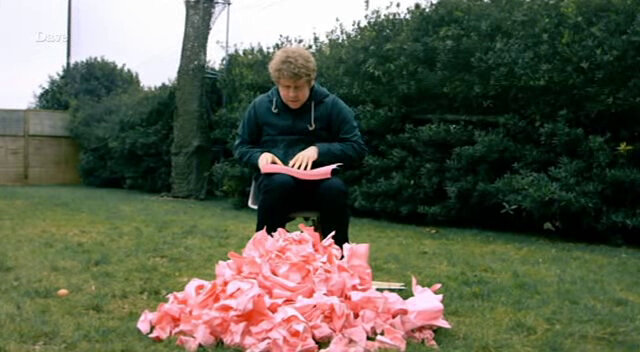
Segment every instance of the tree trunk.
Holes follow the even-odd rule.
[[[172,164],[171,182],[172,186],[172,197],[203,199],[206,195],[207,183],[207,177],[211,164],[209,136],[208,128],[204,105],[204,76],[206,65],[206,58],[207,44],[214,5],[214,0],[185,0],[186,16],[181,58],[177,79],[176,100],[176,112],[173,125]]]

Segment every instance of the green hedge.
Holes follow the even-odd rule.
[[[145,90],[134,90],[121,94],[112,95],[96,103],[78,104],[73,111],[71,128],[73,136],[81,148],[80,172],[84,183],[95,186],[118,187],[155,192],[165,192],[170,190],[171,161],[170,150],[172,138],[172,126],[175,103],[174,87],[164,85],[157,88]]]
[[[88,185],[137,189],[153,192],[169,191],[170,186],[169,181],[171,164],[169,149],[171,144],[173,113],[175,105],[174,88],[166,85],[151,89],[143,89],[136,73],[104,58],[90,58],[75,63],[50,79],[37,96],[36,107],[50,109],[70,110],[72,118],[71,123],[71,134],[80,146],[80,161],[79,170],[84,183]]]
[[[255,47],[232,53],[217,71],[221,78],[208,87],[211,136],[217,159],[210,173],[210,195],[236,198],[238,204],[245,204],[251,173],[231,157],[231,147],[242,114],[252,99],[272,86],[266,66],[274,50],[289,43],[305,44],[315,53],[319,69],[318,81],[345,100],[355,110],[370,152],[362,168],[342,174],[352,186],[351,197],[357,213],[422,224],[448,224],[552,232],[560,236],[591,240],[640,242],[640,95],[640,2],[633,0],[441,0],[436,3],[388,13],[374,12],[351,28],[337,27],[325,37],[306,41],[284,38],[272,48]],[[98,98],[86,97],[86,89],[69,90],[83,75],[67,73],[53,80],[41,95],[42,102],[59,101],[59,92],[67,92],[74,119],[74,134],[83,148],[82,173],[87,183],[159,191],[169,189],[169,152],[173,106],[173,87],[143,90],[132,73],[121,67],[114,76],[121,85],[110,85],[114,80],[100,78],[106,88],[96,90]],[[98,72],[109,72],[113,67],[102,67]]]
[[[81,61],[75,62],[70,66],[61,70],[56,76],[50,76],[47,83],[37,95],[35,107],[40,109],[67,110],[73,107],[78,101],[89,102],[98,102],[107,97],[134,89],[141,89],[141,85],[137,74],[123,66],[119,66],[115,63],[104,58],[91,57]]]
[[[341,97],[355,109],[371,153],[361,170],[348,173],[356,212],[417,223],[443,223],[552,232],[576,238],[636,241],[640,228],[640,76],[637,72],[640,62],[640,3],[630,0],[504,0],[500,1],[442,0],[427,6],[418,5],[403,12],[374,13],[353,28],[337,27],[325,38],[315,38],[307,44],[315,53],[319,68],[319,81]],[[230,55],[229,68],[220,88],[234,97],[226,110],[217,115],[225,123],[226,144],[231,143],[239,118],[250,99],[270,86],[265,67],[274,48],[253,48]],[[243,199],[247,181],[233,162],[216,165],[220,193]]]

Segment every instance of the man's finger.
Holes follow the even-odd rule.
[[[289,164],[290,167],[298,169],[298,163],[299,165],[300,160],[298,156],[294,157]]]
[[[301,157],[297,165],[297,169],[301,170],[305,170],[306,164],[307,163],[305,158],[303,157]]]
[[[266,164],[268,164],[268,159],[269,159],[267,155],[264,154],[260,156],[258,162],[258,166],[261,167]]]

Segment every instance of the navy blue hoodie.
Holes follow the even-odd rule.
[[[286,165],[296,155],[303,150],[314,145],[318,148],[318,158],[313,164],[313,168],[335,163],[342,163],[346,166],[358,163],[365,157],[367,150],[355,120],[353,111],[340,99],[315,83],[306,102],[298,109],[291,109],[283,102],[276,87],[256,98],[248,107],[238,132],[238,137],[234,145],[234,155],[245,164],[256,167],[260,155],[265,152],[271,152]]]

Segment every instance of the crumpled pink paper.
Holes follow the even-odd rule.
[[[408,339],[435,346],[434,331],[437,327],[451,327],[443,316],[442,295],[435,294],[440,284],[424,289],[412,278],[412,297],[404,301],[397,293],[387,291],[381,292],[372,288],[372,272],[368,262],[369,244],[344,244],[344,257],[329,235],[324,241],[312,228],[300,225],[301,231],[290,233],[282,229],[270,236],[264,230],[255,234],[240,254],[229,252],[229,260],[218,262],[215,269],[216,278],[213,282],[192,278],[183,291],[168,294],[168,302],[159,304],[155,312],[143,311],[136,328],[157,341],[177,335],[177,343],[189,351],[196,351],[199,345],[208,346],[221,342],[229,346],[240,347],[249,352],[288,352],[299,351],[342,352],[346,351],[359,352],[393,349],[404,351]],[[321,351],[317,343],[324,343],[329,345]]]

